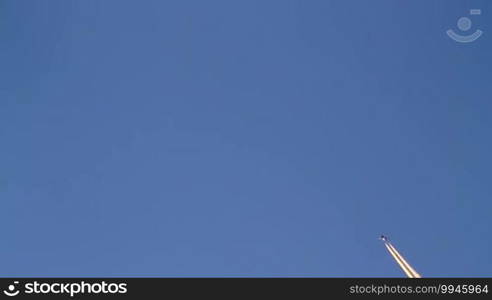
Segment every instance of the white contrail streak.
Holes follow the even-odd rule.
[[[407,276],[407,277],[412,278],[413,278],[413,274],[411,272],[406,266],[393,251],[393,250],[386,242],[385,245],[387,249],[398,264]]]
[[[409,278],[421,278],[421,275],[414,270],[410,265],[397,250],[393,247],[391,243],[385,241],[385,245],[388,250],[398,264]]]
[[[394,252],[410,271],[413,274],[413,278],[421,278],[421,275],[413,269],[410,265],[396,249],[390,242],[388,246],[392,248]]]

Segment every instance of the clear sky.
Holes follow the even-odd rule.
[[[0,0],[0,276],[275,276],[398,277],[403,275],[377,237],[384,232],[419,272],[424,276],[492,276],[492,155],[492,3],[488,1],[432,1],[220,0],[200,1],[122,0],[32,1]],[[481,29],[485,34],[472,44],[453,42],[444,32],[449,29],[458,30],[455,22],[472,8],[482,8],[481,16],[472,16],[472,30]]]

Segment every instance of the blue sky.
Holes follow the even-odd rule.
[[[376,237],[385,232],[423,277],[491,276],[492,149],[491,20],[491,1],[322,1],[250,0],[246,1],[66,0],[32,1],[4,0],[0,2],[0,232],[0,276],[280,276],[399,277],[403,275]],[[444,34],[473,8],[482,8],[482,16],[473,16],[472,30],[481,29],[485,35],[471,44],[458,44]]]

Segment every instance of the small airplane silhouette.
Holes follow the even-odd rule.
[[[389,238],[387,236],[383,235],[382,235],[378,238],[381,240],[385,242],[389,242]]]

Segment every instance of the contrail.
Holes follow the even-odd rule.
[[[389,244],[385,243],[385,245],[388,250],[395,260],[399,265],[406,275],[410,278],[414,278],[413,274],[412,273],[407,267],[399,258],[393,251]]]
[[[391,243],[387,242],[387,247],[392,249],[394,253],[399,259],[402,263],[412,274],[411,278],[421,278],[421,275],[413,269],[410,265],[396,249]]]
[[[391,243],[387,237],[383,236],[381,236],[380,240],[383,240],[385,245],[387,249],[398,264],[404,272],[409,278],[421,278],[421,275],[413,269],[410,265],[396,249]]]

